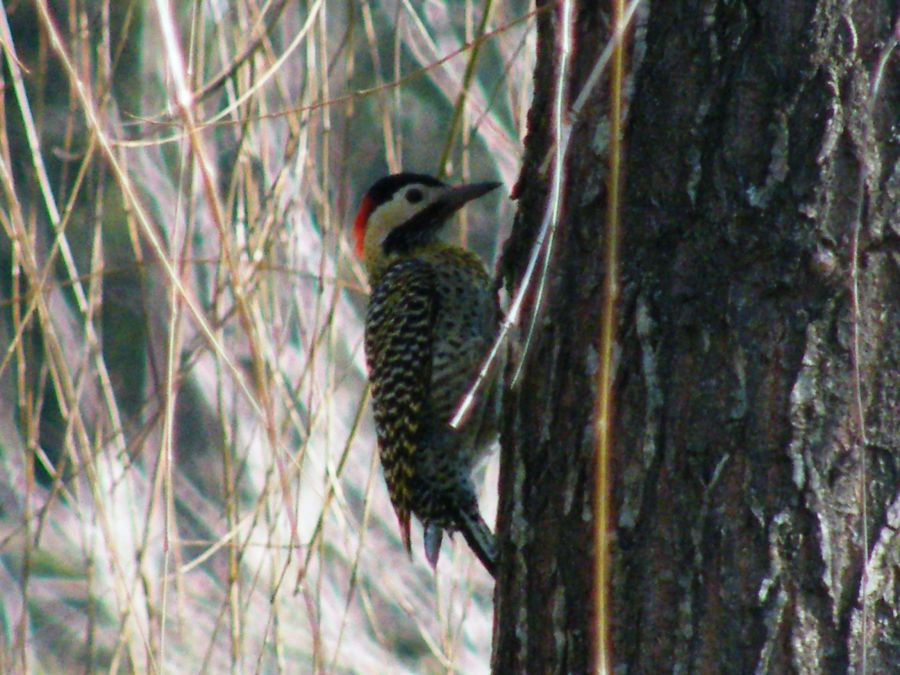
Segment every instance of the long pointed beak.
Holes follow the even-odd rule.
[[[495,182],[483,182],[479,183],[464,184],[451,187],[442,195],[436,203],[440,205],[445,214],[450,215],[468,202],[473,200],[501,186],[503,183]]]

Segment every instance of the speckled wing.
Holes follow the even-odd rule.
[[[408,259],[393,264],[384,274],[372,292],[366,322],[365,347],[373,398],[373,406],[381,460],[390,496],[400,523],[402,538],[407,551],[411,551],[410,536],[411,484],[414,478],[413,458],[419,452],[429,404],[428,391],[432,374],[432,344],[438,306],[438,297],[435,290],[433,268],[422,260]]]
[[[474,382],[497,333],[499,311],[491,280],[479,259],[466,250],[448,250],[434,263],[436,270],[436,292],[441,302],[441,312],[436,318],[435,341],[431,390],[433,417],[436,423],[446,425],[455,413],[461,401]],[[458,451],[466,453],[468,443],[463,443]]]

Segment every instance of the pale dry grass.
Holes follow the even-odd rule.
[[[461,541],[446,549],[436,578],[425,565],[418,540],[411,562],[400,548],[396,522],[375,459],[361,342],[365,284],[359,263],[350,254],[347,225],[361,191],[378,176],[402,167],[465,179],[499,178],[510,188],[516,176],[530,89],[534,35],[529,2],[191,2],[37,1],[1,9],[5,93],[0,126],[2,209],[0,308],[0,672],[476,672],[488,670],[492,583]],[[490,259],[511,224],[512,206],[500,197],[471,209],[460,231]],[[496,486],[496,465],[489,465],[485,485]],[[497,499],[488,489],[483,506],[492,512]]]

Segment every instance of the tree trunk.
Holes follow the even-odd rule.
[[[900,662],[900,135],[900,60],[898,7],[886,0],[837,3],[824,0],[770,0],[762,2],[651,2],[632,37],[632,82],[627,121],[622,260],[615,388],[613,647],[615,672],[803,673],[894,672]],[[606,195],[606,92],[601,84],[574,125],[566,172],[564,213],[558,228],[539,322],[526,352],[529,315],[521,319],[522,378],[507,395],[498,523],[501,557],[495,612],[494,673],[590,671],[594,620],[591,606],[592,562],[593,415],[601,298],[603,225]],[[506,281],[516,289],[544,214],[549,178],[540,169],[551,147],[552,98],[558,59],[559,14],[546,11],[539,20],[539,52],[517,221],[505,258]],[[608,3],[583,3],[577,8],[568,101],[574,101],[605,45]]]

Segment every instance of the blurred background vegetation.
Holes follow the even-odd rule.
[[[412,562],[400,548],[397,525],[380,476],[366,394],[361,319],[367,288],[347,236],[358,197],[374,179],[400,168],[443,175],[452,180],[501,180],[511,189],[517,175],[534,62],[534,3],[524,0],[371,1],[35,0],[0,7],[3,95],[0,117],[0,555],[0,672],[481,672],[489,668],[492,582],[464,545],[446,546],[436,577],[425,564],[417,534]],[[492,264],[512,221],[512,204],[501,194],[472,206],[452,234],[471,242]],[[496,462],[485,470],[484,509],[495,509]]]

